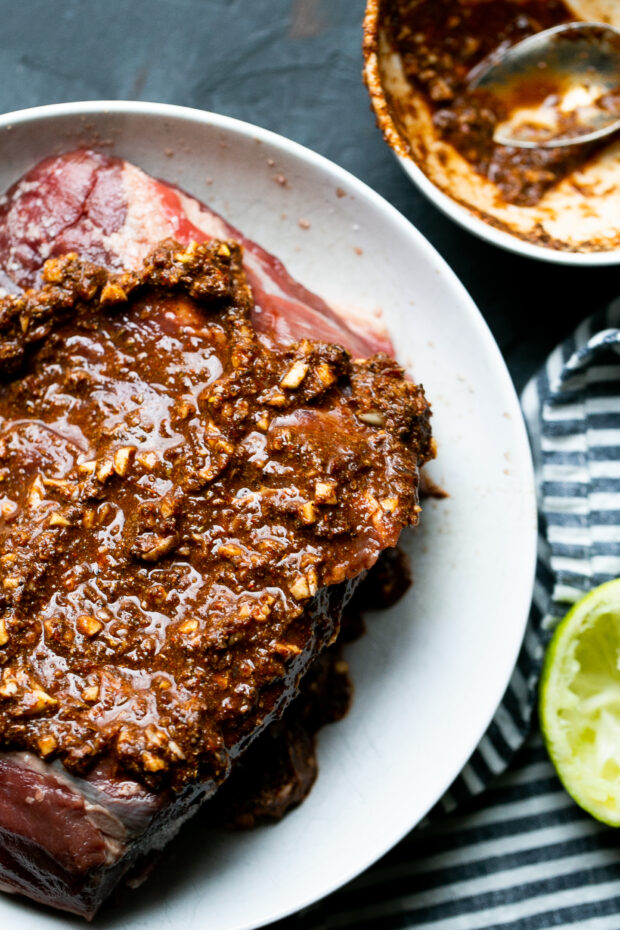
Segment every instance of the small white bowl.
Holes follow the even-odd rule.
[[[533,208],[501,204],[494,185],[480,175],[448,144],[442,141],[433,126],[429,109],[422,95],[416,92],[404,75],[398,53],[391,47],[383,25],[384,0],[368,0],[364,23],[364,77],[379,127],[409,178],[434,205],[463,227],[486,241],[518,254],[544,261],[573,266],[603,266],[620,264],[620,143],[613,143],[583,168],[562,181]],[[581,0],[575,7],[575,18],[597,19],[598,0]],[[620,10],[611,10],[614,24],[620,26]]]

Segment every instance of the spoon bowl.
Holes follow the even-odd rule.
[[[499,48],[473,69],[469,76],[469,88],[490,95],[502,104],[507,116],[496,128],[493,141],[502,145],[523,148],[550,148],[581,145],[607,137],[620,129],[620,29],[602,23],[590,22],[573,22],[548,29],[531,36],[509,48]]]

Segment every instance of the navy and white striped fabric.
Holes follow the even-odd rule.
[[[336,894],[285,923],[298,930],[427,928],[431,930],[534,930],[571,926],[586,930],[620,930],[620,833],[601,825],[580,810],[560,786],[535,725],[536,690],[541,661],[550,632],[572,603],[590,588],[620,575],[620,305],[619,301],[604,312],[584,322],[570,339],[557,348],[523,393],[522,402],[534,453],[540,518],[539,557],[532,610],[524,643],[510,686],[490,728],[466,768],[430,818],[373,868]]]

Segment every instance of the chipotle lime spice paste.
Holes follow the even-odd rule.
[[[508,47],[535,33],[575,18],[562,0],[385,0],[384,19],[391,41],[399,51],[407,78],[425,97],[432,111],[434,124],[441,137],[455,148],[477,171],[495,184],[504,201],[524,206],[532,206],[539,202],[546,191],[569,174],[589,157],[593,150],[588,146],[551,149],[520,149],[496,145],[493,140],[494,128],[508,116],[507,102],[487,92],[468,90],[467,81],[470,71],[491,53],[503,47]]]
[[[236,242],[214,242],[185,249],[173,242],[162,243],[138,271],[114,275],[73,255],[46,263],[43,290],[0,301],[0,747],[30,750],[47,759],[59,758],[71,772],[86,774],[98,760],[155,788],[167,784],[178,790],[195,778],[223,781],[235,756],[278,713],[314,654],[336,635],[346,582],[367,570],[381,550],[396,543],[402,527],[418,522],[418,467],[434,454],[425,395],[390,357],[354,359],[341,347],[305,340],[280,349],[260,340],[251,322],[252,299]]]

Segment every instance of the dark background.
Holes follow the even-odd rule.
[[[493,330],[519,389],[558,341],[582,318],[616,295],[616,268],[572,269],[517,257],[480,241],[448,220],[420,195],[401,170],[377,131],[361,76],[361,25],[365,0],[61,0],[0,0],[0,109],[5,111],[54,102],[87,99],[138,99],[194,106],[244,119],[287,136],[322,153],[359,177],[388,199],[430,239],[466,285]]]

